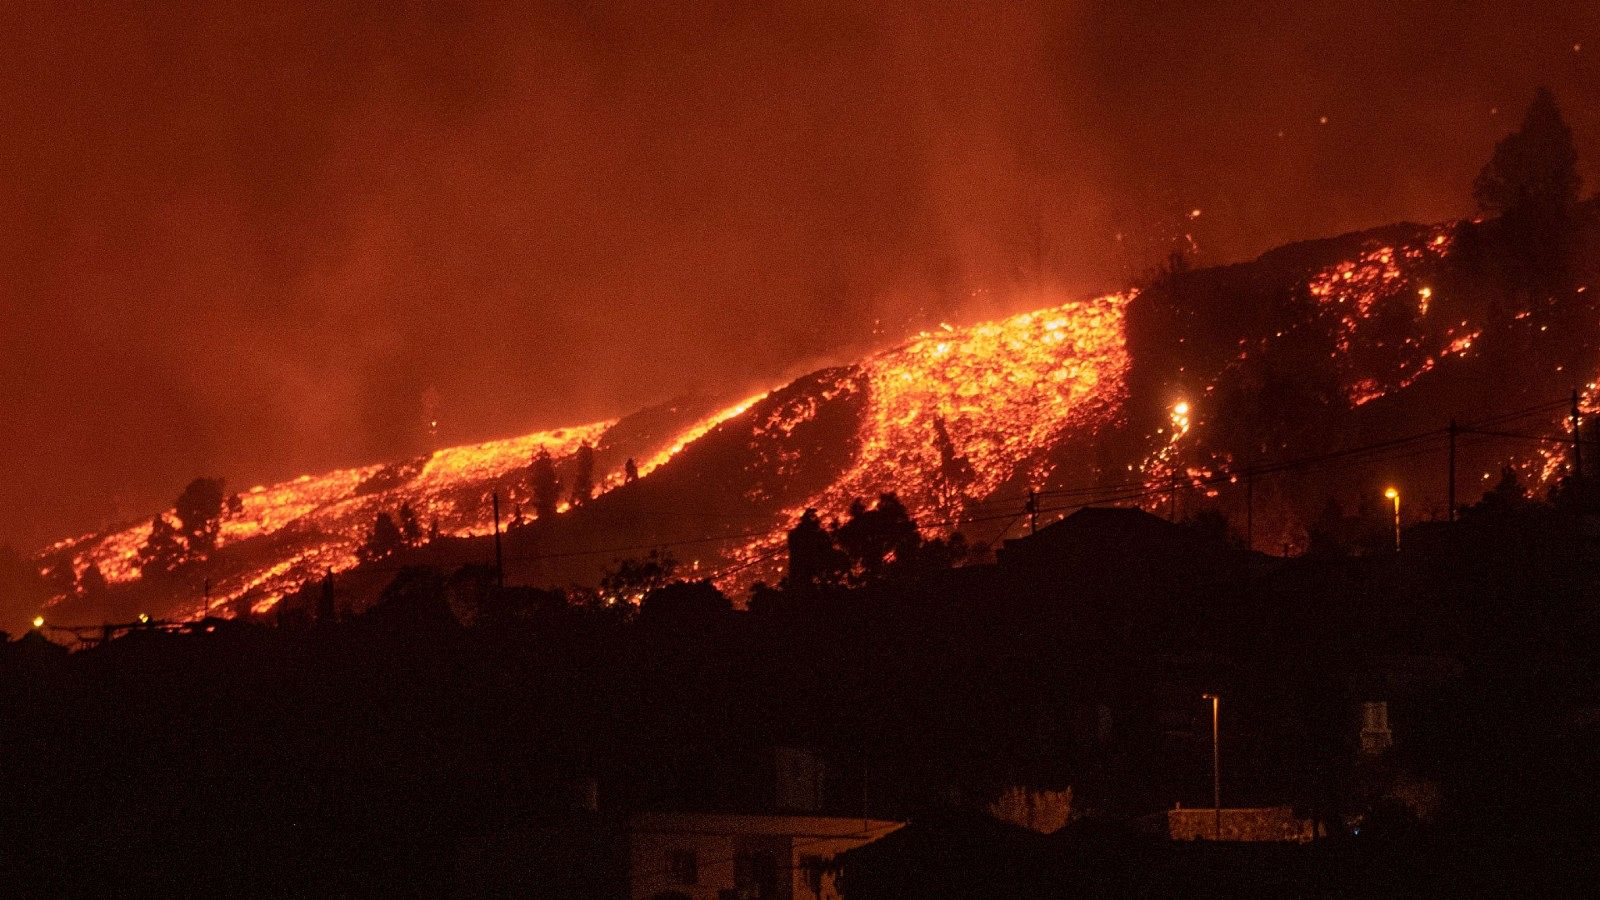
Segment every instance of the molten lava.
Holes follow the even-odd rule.
[[[1231,465],[1230,447],[1204,445],[1219,383],[1279,347],[1292,356],[1315,333],[1338,386],[1331,403],[1348,411],[1399,393],[1449,358],[1469,353],[1488,325],[1455,301],[1461,284],[1439,276],[1456,237],[1453,225],[1367,241],[1347,260],[1324,253],[1283,286],[1281,296],[1303,318],[1276,331],[1230,336],[1210,377],[1189,370],[1181,389],[1143,402],[1144,417],[1131,415],[1128,311],[1139,295],[1136,290],[1061,304],[992,322],[931,330],[853,365],[824,370],[779,390],[756,395],[691,421],[676,418],[670,433],[608,450],[613,459],[595,478],[602,496],[622,486],[621,456],[636,456],[638,476],[656,485],[689,462],[689,447],[710,446],[680,480],[694,491],[723,489],[771,527],[754,534],[731,527],[717,536],[651,530],[642,542],[682,536],[682,543],[716,542],[694,565],[732,588],[777,575],[785,531],[809,507],[827,520],[844,518],[853,502],[893,490],[925,529],[944,533],[973,519],[981,504],[1020,501],[1034,487],[1098,483],[1082,451],[1121,427],[1134,436],[1109,466],[1148,495],[1185,480],[1215,496],[1216,474]],[[498,493],[508,508],[532,507],[527,469],[540,450],[565,466],[582,444],[605,448],[615,421],[604,421],[442,450],[412,461],[352,468],[249,489],[223,518],[217,547],[205,563],[213,608],[265,610],[308,579],[352,567],[375,517],[408,503],[420,521],[445,536],[484,535],[491,528],[490,495]],[[137,557],[152,528],[147,522],[61,542],[40,555],[71,554],[79,572],[94,564],[114,587],[140,581]],[[1534,457],[1544,480],[1559,474],[1555,453]],[[560,505],[573,522],[597,514]],[[818,454],[818,444],[830,441],[838,450]]]

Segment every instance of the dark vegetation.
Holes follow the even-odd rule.
[[[1249,263],[1202,269],[1170,264],[1148,278],[1127,316],[1131,365],[1126,421],[1117,433],[1100,437],[1102,448],[1104,480],[1123,481],[1122,463],[1168,423],[1168,409],[1181,397],[1196,406],[1195,423],[1177,461],[1185,469],[1234,471],[1356,447],[1559,399],[1600,370],[1600,202],[1580,200],[1572,137],[1548,93],[1540,91],[1519,131],[1504,139],[1474,185],[1485,219],[1461,222],[1450,232],[1450,253],[1404,262],[1405,276],[1351,333],[1343,321],[1349,305],[1321,303],[1308,290],[1312,274],[1382,247],[1425,246],[1435,230],[1407,223],[1278,248]],[[1342,468],[1335,478],[1322,471],[1285,474],[1257,486],[1257,507],[1275,510],[1257,546],[1302,550],[1329,503],[1348,509],[1372,501],[1386,484],[1405,484],[1411,509],[1442,517],[1445,498],[1434,457]],[[1462,471],[1497,473],[1507,458],[1532,448],[1481,441],[1462,448]],[[1215,504],[1237,523],[1242,517],[1242,491],[1230,490]],[[1476,328],[1470,351],[1441,357],[1436,349]],[[1365,382],[1388,393],[1352,407],[1351,386]],[[1426,313],[1416,300],[1423,287],[1431,294]],[[1432,370],[1411,380],[1431,359]]]
[[[1072,787],[1075,819],[1126,823],[1174,804],[1205,805],[1210,797],[1206,690],[1223,693],[1229,805],[1289,804],[1324,825],[1330,854],[1485,846],[1482,865],[1508,866],[1537,847],[1568,847],[1568,862],[1593,862],[1595,773],[1600,772],[1599,557],[1593,515],[1501,485],[1451,523],[1411,527],[1404,552],[1274,559],[1241,549],[1204,522],[1178,526],[1134,510],[1089,510],[1002,549],[997,564],[949,567],[948,544],[920,539],[886,497],[834,528],[806,521],[792,533],[793,570],[816,575],[760,591],[744,613],[706,582],[675,580],[675,561],[661,553],[615,566],[606,589],[640,604],[495,583],[492,567],[400,570],[365,614],[345,615],[338,591],[274,628],[214,619],[184,635],[144,628],[71,656],[33,633],[7,645],[0,676],[7,882],[78,894],[113,884],[133,892],[442,893],[455,884],[461,855],[506,831],[573,817],[572,784],[598,779],[602,820],[638,809],[749,809],[749,760],[765,747],[806,746],[826,759],[830,810],[921,820],[977,808],[1006,786]],[[1389,701],[1396,746],[1379,758],[1357,753],[1359,703]],[[1405,876],[1425,887],[1437,873],[1422,867]]]

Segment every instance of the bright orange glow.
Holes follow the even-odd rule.
[[[855,462],[829,486],[785,513],[791,525],[807,507],[817,508],[825,521],[844,517],[852,500],[894,491],[919,523],[941,531],[955,527],[968,503],[988,497],[1006,483],[1017,483],[1019,492],[1046,479],[1050,466],[1042,455],[1066,434],[1110,423],[1123,404],[1127,361],[1122,318],[1132,294],[1113,294],[965,327],[944,326],[869,358],[860,366],[866,397]],[[747,564],[783,544],[782,531],[753,541],[732,556]],[[829,393],[854,391],[856,379],[846,375]],[[941,422],[949,443],[943,447],[935,422]],[[751,569],[741,569],[741,579],[751,579]],[[793,423],[771,423],[787,430]]]
[[[687,446],[727,420],[740,416],[752,406],[768,395],[766,391],[717,412],[692,426],[687,430],[670,446],[644,462],[639,467],[639,475],[642,477],[664,464],[680,452]]]
[[[217,549],[250,539],[271,540],[281,555],[271,564],[212,584],[211,607],[222,608],[248,594],[253,611],[265,611],[300,584],[330,569],[340,571],[356,565],[356,552],[379,511],[393,512],[403,503],[409,503],[424,526],[436,520],[443,535],[485,534],[492,526],[488,497],[494,481],[527,466],[537,450],[545,449],[558,458],[570,455],[583,442],[595,442],[613,422],[605,421],[445,449],[410,463],[356,467],[252,488],[240,494],[241,510],[223,515]],[[51,549],[73,548],[79,572],[94,563],[112,584],[138,579],[137,554],[151,532],[148,520],[97,539],[90,537],[63,542]],[[173,510],[164,514],[174,521]]]
[[[1127,360],[1121,323],[1129,296],[1114,295],[1014,316],[1005,320],[919,336],[906,345],[867,360],[867,411],[856,464],[810,504],[828,515],[842,515],[851,500],[893,488],[912,512],[927,521],[951,521],[960,514],[962,500],[985,498],[1069,428],[1107,422],[1120,406]],[[932,422],[943,419],[955,453],[973,467],[971,479],[950,492],[940,482],[941,458]]]
[[[1065,303],[991,322],[962,326],[944,324],[854,365],[819,373],[817,387],[775,404],[759,393],[702,418],[638,458],[638,475],[646,478],[707,434],[745,428],[762,472],[780,478],[805,468],[804,449],[787,439],[830,401],[852,395],[861,412],[852,461],[819,489],[814,481],[766,507],[782,506],[773,531],[705,562],[707,574],[738,570],[736,587],[774,575],[786,528],[811,506],[826,520],[844,518],[852,501],[893,490],[924,528],[946,533],[972,514],[973,503],[1051,483],[1055,447],[1113,424],[1123,415],[1129,362],[1124,325],[1133,291]],[[308,579],[356,565],[356,552],[377,513],[409,503],[425,528],[436,520],[443,536],[483,535],[490,529],[490,494],[499,491],[503,505],[532,506],[519,473],[541,448],[562,461],[584,443],[597,445],[614,421],[603,421],[442,450],[406,462],[348,468],[250,489],[240,495],[242,507],[223,518],[218,551],[252,540],[266,548],[253,568],[217,579],[210,596],[213,610],[237,609],[241,598],[260,613]],[[1355,257],[1315,271],[1303,288],[1331,326],[1340,391],[1351,406],[1360,406],[1410,385],[1447,357],[1468,353],[1481,333],[1466,321],[1440,322],[1449,301],[1422,283],[1453,246],[1449,228],[1436,228],[1409,242],[1368,244]],[[1147,456],[1127,466],[1131,476],[1155,487],[1202,482],[1227,460],[1185,461],[1185,441],[1203,427],[1210,388],[1170,398],[1164,416],[1149,427]],[[114,584],[138,579],[137,554],[150,532],[149,520],[113,532],[62,541],[45,552],[69,551],[80,573],[93,563]],[[1419,326],[1399,355],[1369,352],[1396,321]],[[597,478],[601,492],[620,486],[623,475],[613,470]],[[1559,455],[1544,454],[1544,478],[1559,469]],[[1390,486],[1383,496],[1399,504],[1398,489]],[[1282,330],[1258,346],[1286,337]]]

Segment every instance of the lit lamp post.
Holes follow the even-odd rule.
[[[1220,695],[1208,693],[1202,697],[1211,701],[1212,731],[1213,792],[1214,824],[1214,840],[1220,841],[1221,833],[1220,770],[1219,715]]]
[[[1400,516],[1400,495],[1397,489],[1391,486],[1386,489],[1384,497],[1392,501],[1393,509],[1394,550],[1398,552],[1400,548],[1401,531]]]

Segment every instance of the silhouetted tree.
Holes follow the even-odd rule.
[[[1474,196],[1481,210],[1487,215],[1501,215],[1520,211],[1558,209],[1577,200],[1581,181],[1576,169],[1577,157],[1570,129],[1564,120],[1550,91],[1540,87],[1526,113],[1520,129],[1500,141],[1474,183]]]
[[[625,483],[630,483],[636,481],[639,476],[639,472],[638,467],[634,459],[630,457],[626,461],[624,468],[624,475]]]
[[[69,550],[62,550],[49,554],[43,561],[40,577],[49,595],[61,595],[72,596],[77,592],[78,582],[74,554]]]
[[[316,619],[319,624],[326,625],[334,623],[337,617],[334,576],[332,569],[327,568],[316,590]]]
[[[401,570],[381,593],[377,601],[365,615],[365,619],[399,631],[427,634],[459,629],[460,624],[451,611],[447,595],[446,581],[437,571],[427,567],[407,566]]]
[[[641,625],[685,629],[702,629],[714,626],[718,621],[731,613],[732,605],[728,598],[708,580],[693,581],[676,581],[650,590],[640,603],[638,621]]]
[[[951,568],[963,562],[971,551],[965,535],[960,532],[954,532],[947,538],[936,538],[924,541],[918,551],[917,564],[922,570],[944,569]]]
[[[437,515],[431,518],[428,531],[428,539],[429,543],[439,540],[441,536],[439,521]]]
[[[185,546],[178,532],[164,515],[159,514],[152,518],[151,531],[145,543],[138,552],[138,565],[142,574],[148,575],[172,572],[185,561]]]
[[[559,481],[553,460],[548,450],[541,449],[535,457],[532,464],[531,477],[534,510],[538,519],[549,519],[555,515],[559,501]]]
[[[782,588],[789,590],[802,590],[841,585],[849,562],[844,553],[835,545],[832,535],[823,525],[815,509],[808,508],[787,535],[788,565]]]
[[[1527,501],[1528,495],[1515,469],[1509,465],[1502,466],[1501,477],[1493,488],[1484,494],[1484,502],[1515,506],[1521,505]]]
[[[1307,526],[1308,545],[1306,553],[1314,555],[1347,555],[1350,551],[1350,544],[1348,538],[1349,527],[1343,509],[1335,498],[1329,497],[1316,519]]]
[[[933,422],[935,437],[935,445],[940,457],[940,465],[941,485],[946,503],[950,503],[961,496],[961,491],[974,477],[975,471],[967,458],[958,454],[954,443],[949,434],[946,422],[942,416],[935,416]]]
[[[191,481],[177,499],[175,506],[175,513],[179,523],[179,530],[186,548],[186,556],[190,558],[207,555],[215,548],[226,497],[223,480],[201,477]]]
[[[398,526],[405,543],[414,546],[420,543],[423,536],[421,525],[412,507],[408,502],[403,502],[398,512]]]
[[[834,530],[833,537],[839,549],[843,551],[849,564],[848,581],[859,584],[877,580],[893,572],[906,570],[915,566],[922,541],[920,532],[904,506],[894,493],[884,493],[870,510],[859,498],[851,504],[849,520]]]
[[[601,578],[600,586],[603,599],[609,603],[625,602],[638,604],[650,591],[672,582],[678,563],[670,554],[660,550],[652,550],[643,557],[632,557],[616,561]]]
[[[84,570],[78,580],[78,591],[81,596],[91,599],[102,598],[109,591],[109,584],[97,563],[91,562]]]
[[[580,444],[575,454],[575,469],[571,494],[571,503],[575,506],[583,505],[592,497],[594,488],[594,475],[595,455],[593,447],[586,442]]]
[[[358,551],[358,555],[362,560],[369,561],[381,559],[390,555],[405,546],[404,536],[392,516],[387,512],[379,512],[376,517],[374,524],[365,541]]]
[[[1184,521],[1184,525],[1214,540],[1220,544],[1232,544],[1237,543],[1232,534],[1228,517],[1216,508],[1207,508],[1196,511]]]

